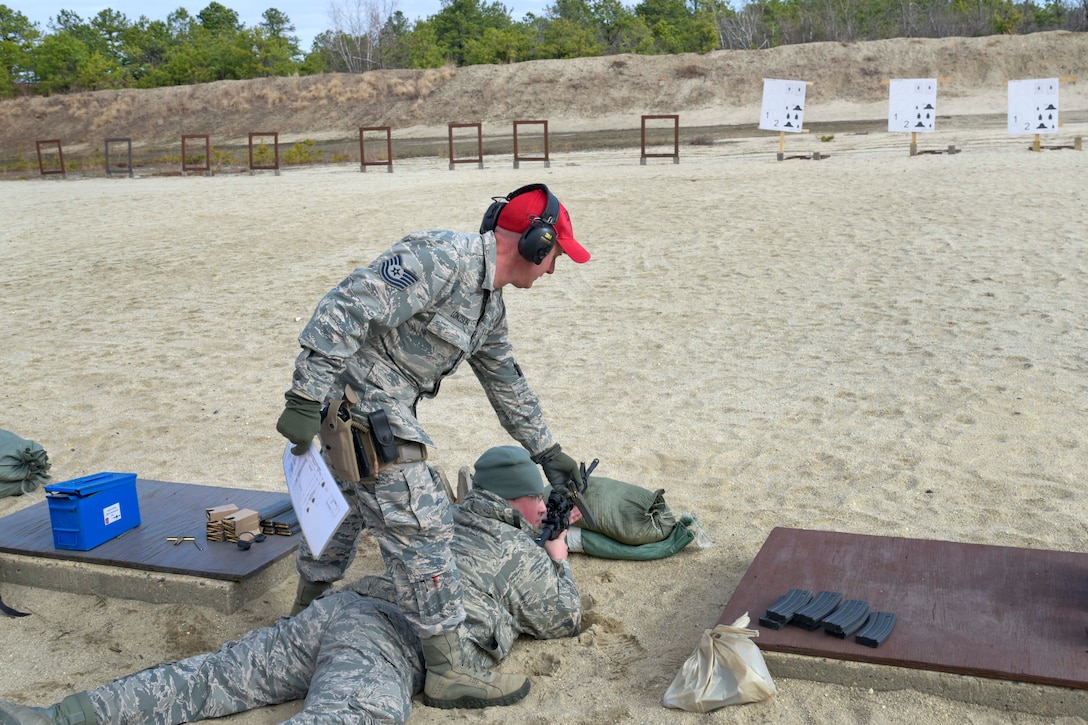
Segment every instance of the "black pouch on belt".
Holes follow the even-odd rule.
[[[396,462],[399,458],[399,452],[397,444],[386,414],[383,410],[378,410],[369,414],[368,419],[370,430],[376,449],[377,455],[381,462],[387,464]]]

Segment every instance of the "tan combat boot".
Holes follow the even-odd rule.
[[[463,663],[457,629],[437,636],[421,639],[427,670],[424,692],[424,703],[429,706],[446,709],[457,708],[479,708],[510,705],[522,699],[528,694],[530,687],[529,680],[525,676],[496,673],[489,670],[478,670]]]

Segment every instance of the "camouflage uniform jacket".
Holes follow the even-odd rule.
[[[479,665],[489,666],[505,659],[518,635],[525,634],[540,639],[569,637],[579,634],[582,612],[580,597],[568,561],[553,561],[533,539],[538,533],[504,498],[476,488],[463,501],[453,506],[454,520],[454,539],[451,546],[463,584],[466,616],[464,636],[475,646],[474,661]],[[345,587],[361,594],[395,602],[394,590],[387,577],[368,576]]]
[[[391,247],[367,267],[358,268],[321,300],[298,339],[303,349],[296,361],[292,389],[318,401],[341,398],[346,383],[360,396],[357,416],[384,408],[397,437],[434,445],[416,418],[416,407],[421,397],[435,397],[443,377],[452,374],[466,357],[506,431],[533,454],[549,447],[555,442],[543,419],[539,402],[514,359],[501,289],[495,290],[496,244],[494,235],[441,231],[415,232]]]
[[[497,663],[505,658],[518,635],[525,634],[540,639],[567,637],[578,634],[581,622],[581,600],[567,560],[554,561],[533,539],[538,533],[505,499],[487,491],[476,489],[454,508],[454,539],[451,546],[463,584],[468,636]]]

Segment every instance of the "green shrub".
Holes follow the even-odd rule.
[[[319,149],[315,148],[315,142],[310,139],[304,139],[303,141],[297,142],[291,148],[284,153],[284,160],[285,164],[306,164],[321,163],[323,160],[323,151]]]
[[[266,166],[274,162],[274,153],[262,140],[253,151],[252,155],[254,164]]]
[[[20,150],[17,155],[15,160],[7,165],[3,166],[3,171],[28,171],[36,166],[36,161],[33,162]]]
[[[235,164],[233,151],[227,150],[223,150],[212,147],[211,151],[212,155],[212,165],[218,170],[225,166],[232,166]]]

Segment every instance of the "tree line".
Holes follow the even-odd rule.
[[[724,0],[643,0],[630,7],[617,0],[556,0],[539,17],[531,13],[516,21],[501,1],[445,0],[436,14],[410,22],[396,6],[396,0],[334,0],[329,11],[330,26],[304,51],[287,14],[271,7],[257,25],[248,28],[233,9],[214,1],[194,16],[181,7],[162,20],[132,19],[109,8],[88,19],[62,9],[44,30],[17,11],[0,3],[0,97],[119,88],[146,88],[234,79],[402,68],[425,68],[597,56],[625,53],[668,54],[726,49],[753,49],[805,42],[874,40],[895,37],[936,37],[1023,33],[1060,29],[1088,31],[1088,0],[889,0],[751,0],[738,8]]]

